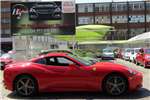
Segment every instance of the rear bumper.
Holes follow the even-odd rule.
[[[146,67],[150,67],[150,61],[146,61],[145,64]]]
[[[129,91],[133,91],[138,89],[142,87],[143,85],[142,86],[143,81],[143,77],[142,73],[138,72],[137,74],[133,76],[128,78],[129,86]]]

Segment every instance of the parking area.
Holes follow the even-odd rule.
[[[115,97],[109,96],[106,94],[102,93],[84,92],[71,92],[55,93],[42,93],[36,96],[32,97],[20,97],[15,94],[16,93],[11,93],[10,91],[6,90],[2,84],[3,77],[3,73],[4,72],[0,71],[0,82],[1,80],[0,87],[0,99],[5,99],[3,100],[12,99],[135,99],[150,100],[150,68],[145,68],[141,66],[138,66],[130,62],[122,60],[123,59],[116,59],[114,62],[128,66],[137,70],[143,73],[144,78],[143,83],[143,87],[137,91],[136,91],[132,93],[127,93],[127,94]]]

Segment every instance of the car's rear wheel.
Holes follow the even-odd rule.
[[[22,96],[29,96],[33,95],[37,93],[37,84],[35,80],[34,78],[33,80],[33,78],[29,76],[23,76],[25,75],[21,76],[20,77],[16,79],[14,85],[15,83],[15,89],[17,93],[18,94]]]
[[[127,82],[125,78],[118,74],[112,74],[108,76],[105,80],[103,85],[104,87],[104,91],[109,94],[112,95],[113,95],[115,96],[120,95],[126,92],[127,90]]]
[[[1,69],[2,70],[4,70],[5,63],[3,62],[0,63]]]

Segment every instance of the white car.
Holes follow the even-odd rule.
[[[131,48],[131,53],[129,59],[131,61],[135,63],[136,54],[138,53],[140,48],[133,48],[132,50]]]
[[[114,49],[109,48],[105,48],[104,50],[103,48],[102,56],[102,60],[114,60],[115,56],[113,50]]]
[[[128,60],[130,60],[131,52],[132,49],[130,48],[125,48],[123,51],[122,56],[123,54],[123,59],[126,60],[130,61]]]

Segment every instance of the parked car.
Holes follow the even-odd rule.
[[[103,48],[102,54],[101,58],[102,56],[102,60],[114,60],[115,56],[114,51],[112,48],[105,48],[104,50]]]
[[[130,54],[129,59],[130,61],[135,63],[137,61],[135,61],[137,53],[139,52],[140,48],[135,48],[131,49],[131,56]]]
[[[131,52],[132,49],[130,48],[127,48],[123,49],[122,55],[124,60],[130,61],[128,60],[130,60]]]
[[[88,92],[104,91],[109,94],[112,95],[120,95],[126,92],[127,91],[131,91],[136,90],[142,86],[142,83],[143,77],[141,73],[133,69],[124,66],[119,64],[117,64],[110,62],[102,62],[92,63],[81,58],[70,54],[64,53],[50,53],[48,54],[39,56],[30,60],[30,61],[23,62],[19,62],[7,65],[6,69],[4,71],[4,81],[3,81],[6,88],[7,89],[11,91],[16,91],[17,94],[23,96],[30,96],[35,94],[38,92],[54,92],[75,91],[90,91]]]
[[[51,20],[61,19],[61,7],[59,6],[55,3],[47,3],[49,4],[43,3],[37,3],[31,7],[29,11],[29,19],[32,20],[48,20],[53,19]]]
[[[4,70],[6,65],[11,63],[15,61],[13,55],[14,57],[14,53],[16,52],[12,51],[8,51],[8,53],[1,54],[3,55],[0,57],[0,64],[1,70]]]
[[[137,54],[136,57],[136,64],[140,64],[144,66],[145,67],[150,67],[150,48],[141,48]]]
[[[0,58],[5,52],[1,50],[0,50]]]

